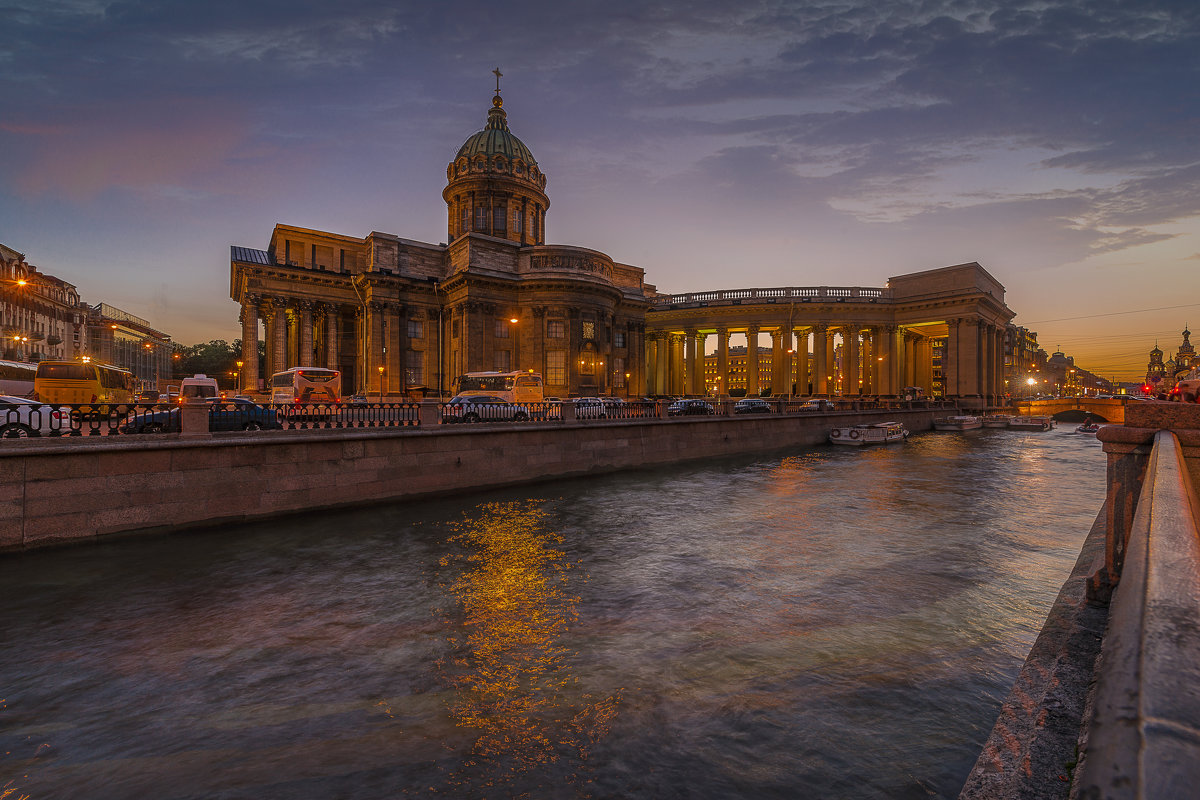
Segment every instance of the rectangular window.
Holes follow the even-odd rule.
[[[511,372],[511,352],[507,350],[497,350],[494,354],[494,370],[498,372]]]
[[[625,388],[626,384],[625,371],[625,361],[624,357],[612,357],[613,383],[613,388]]]
[[[625,332],[618,330],[613,333],[613,346],[616,348],[622,348],[626,347],[626,337]]]
[[[451,334],[452,338],[459,338],[460,334],[460,320],[456,319],[452,321],[452,330]]]
[[[513,228],[514,232],[518,234],[522,233],[523,225],[523,212],[520,208],[514,210]]]
[[[423,338],[423,321],[411,319],[408,322],[408,337],[411,339],[419,339]]]
[[[494,207],[493,216],[493,230],[499,232],[505,231],[507,227],[506,223],[507,217],[507,209],[505,205],[501,204]]]
[[[495,324],[495,338],[500,338],[507,339],[510,335],[510,322],[506,319],[496,319]]]
[[[420,386],[424,384],[423,367],[423,351],[408,350],[406,358],[406,384],[409,386]]]
[[[547,323],[547,338],[554,339],[560,339],[565,338],[565,323],[560,320],[549,320]]]
[[[469,228],[469,208],[464,204],[461,210],[461,220],[460,233],[464,234],[468,232]]]
[[[547,375],[546,380],[547,385],[562,387],[566,387],[566,351],[560,350],[552,350],[546,352]]]
[[[486,230],[487,216],[487,209],[483,206],[479,206],[475,208],[475,230],[480,231]]]

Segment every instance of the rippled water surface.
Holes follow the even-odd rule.
[[[1064,428],[1043,434],[996,431],[920,435],[886,449],[819,449],[543,485],[519,490],[0,558],[0,789],[33,798],[618,798],[920,798],[955,796],[1104,498],[1104,461],[1098,442]]]

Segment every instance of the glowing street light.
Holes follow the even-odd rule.
[[[379,395],[380,399],[379,401],[382,405],[383,397],[383,379],[385,368],[383,365],[377,367],[380,378],[379,387]]]

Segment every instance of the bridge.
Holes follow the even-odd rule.
[[[1017,414],[1024,416],[1032,415],[1051,416],[1060,421],[1082,421],[1088,414],[1102,422],[1121,423],[1125,422],[1125,409],[1128,402],[1139,403],[1143,401],[1126,398],[1065,397],[1040,399],[1027,401],[1014,401],[1012,405]]]

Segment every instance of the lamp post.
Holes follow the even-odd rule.
[[[383,380],[385,369],[383,365],[377,367],[379,375],[379,391],[380,405],[383,401]]]
[[[1029,377],[1026,381],[1028,388],[1028,396],[1032,401],[1033,393],[1033,388],[1037,385],[1038,381],[1034,377]]]

